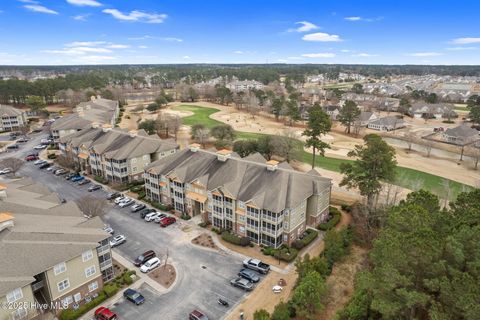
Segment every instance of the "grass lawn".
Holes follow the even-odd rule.
[[[397,180],[396,184],[404,188],[413,189],[417,187],[424,188],[442,196],[445,182],[447,180],[451,188],[451,193],[450,198],[454,200],[461,191],[473,189],[471,187],[458,182],[420,171],[403,167],[397,167]],[[190,105],[181,105],[173,108],[174,110],[185,111],[190,111],[195,114],[181,119],[185,125],[202,124],[206,127],[210,128],[224,123],[209,118],[209,116],[220,110],[213,108],[207,108]],[[328,157],[317,156],[315,162],[315,166],[331,171],[340,172],[340,164],[354,161],[352,160],[340,159]],[[301,161],[310,164],[312,163],[312,154],[303,150],[303,144],[298,140],[298,147],[300,150]],[[242,132],[236,131],[237,139],[257,139],[265,134]]]

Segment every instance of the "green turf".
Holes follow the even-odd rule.
[[[444,196],[445,183],[448,182],[451,190],[450,199],[454,199],[461,191],[473,189],[471,187],[458,182],[420,171],[403,167],[397,167],[397,179],[396,184],[402,187],[410,189],[423,188],[438,194]],[[192,116],[185,117],[182,120],[185,125],[202,124],[209,128],[222,124],[222,122],[209,118],[210,115],[220,110],[213,108],[200,107],[191,105],[181,105],[173,108],[176,110],[183,111],[190,111],[194,113]],[[354,161],[352,160],[340,159],[328,157],[317,156],[315,160],[315,166],[331,171],[340,172],[340,163],[346,163]],[[298,140],[298,148],[300,149],[301,161],[310,164],[312,163],[312,154],[303,150],[303,144]],[[242,132],[236,131],[237,139],[257,139],[265,134]]]

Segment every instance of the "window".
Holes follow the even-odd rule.
[[[54,275],[57,275],[62,273],[66,271],[66,266],[65,262],[61,262],[63,263],[60,263],[55,266],[54,267]]]
[[[81,299],[81,293],[76,293],[74,296],[74,300],[75,302],[79,302]]]
[[[94,291],[98,289],[98,282],[96,281],[91,283],[88,286],[89,292],[90,292]]]
[[[63,306],[67,306],[67,308],[69,304],[73,303],[73,299],[72,296],[68,296],[63,299],[62,300],[62,304]]]
[[[131,161],[132,164],[136,163],[137,161],[136,157],[135,159],[134,157]]]
[[[89,251],[85,251],[82,255],[82,258],[83,262],[89,261],[89,260],[93,258],[93,254],[92,250],[87,250]]]
[[[238,201],[238,204],[239,208],[245,209],[245,203],[242,201]]]
[[[87,278],[95,274],[96,273],[96,269],[94,265],[92,266],[91,266],[85,269],[85,274]]]
[[[8,303],[11,303],[16,301],[22,298],[23,298],[23,293],[21,288],[18,288],[8,293],[6,297]]]
[[[145,160],[149,160],[149,155],[144,155],[143,158]]]
[[[70,285],[70,284],[68,279],[66,279],[58,283],[57,284],[58,290],[59,292],[63,291],[71,286]]]
[[[16,310],[12,313],[12,317],[14,320],[23,319],[27,317],[28,312],[28,310],[22,307]]]

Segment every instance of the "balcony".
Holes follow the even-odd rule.
[[[260,229],[260,227],[258,226],[256,227],[252,225],[247,224],[246,227],[248,229],[254,231],[258,233]]]
[[[262,227],[262,233],[268,234],[274,236],[276,236],[276,230],[268,228]]]
[[[251,213],[247,211],[247,217],[252,218],[258,220],[260,218],[260,214],[257,214]]]
[[[110,245],[108,244],[109,245],[105,245],[97,248],[97,252],[99,256],[103,255],[110,252]]]
[[[101,263],[100,264],[100,270],[102,271],[108,268],[113,266],[112,261],[111,259],[108,260]]]
[[[45,286],[45,281],[43,280],[41,280],[32,284],[32,291],[37,291],[41,289]]]
[[[277,224],[281,222],[283,222],[283,216],[281,216],[277,218],[264,215],[262,215],[262,221],[267,221],[272,223]]]

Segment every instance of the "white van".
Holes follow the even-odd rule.
[[[140,271],[144,273],[146,273],[156,268],[160,265],[160,259],[156,257],[153,258],[149,260],[140,267]]]

